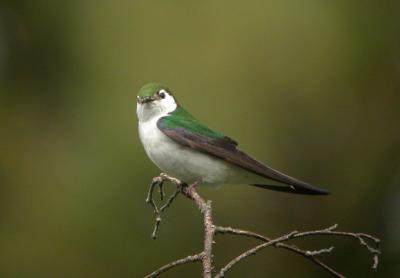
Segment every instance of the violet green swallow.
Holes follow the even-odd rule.
[[[149,158],[164,172],[188,184],[194,183],[215,185],[220,184],[248,184],[268,189],[279,191],[302,194],[324,195],[328,192],[282,173],[254,159],[239,149],[237,142],[221,133],[212,130],[201,123],[179,105],[169,89],[161,84],[151,83],[141,87],[137,97],[137,114],[139,122],[139,133],[140,139]]]

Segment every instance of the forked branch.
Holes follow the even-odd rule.
[[[189,256],[170,263],[162,267],[145,277],[156,277],[165,272],[179,265],[194,262],[203,262],[203,278],[211,278],[214,273],[217,274],[213,277],[222,277],[237,264],[250,256],[255,254],[261,250],[271,246],[282,248],[304,257],[335,277],[346,277],[324,263],[318,257],[319,255],[333,252],[334,247],[323,248],[316,250],[306,250],[285,242],[299,238],[315,236],[331,236],[348,237],[357,239],[360,245],[364,247],[371,253],[373,258],[372,269],[376,271],[378,266],[380,253],[379,246],[379,239],[368,234],[337,231],[338,224],[324,229],[302,232],[294,231],[279,237],[273,239],[253,232],[229,227],[215,226],[213,222],[211,201],[206,201],[195,191],[196,183],[188,185],[176,179],[165,174],[160,174],[160,176],[153,178],[146,201],[151,205],[156,216],[156,221],[152,236],[154,239],[158,231],[161,220],[160,213],[167,209],[180,193],[189,199],[194,201],[203,215],[204,233],[204,250],[195,255]],[[213,259],[212,247],[214,240],[214,236],[220,234],[229,234],[254,238],[263,241],[260,244],[244,252],[230,261],[222,268],[218,271],[214,272],[212,257]],[[176,190],[159,210],[153,198],[153,194],[154,188],[158,185],[160,189],[161,201],[164,196],[162,186],[165,181],[173,182],[176,186]]]

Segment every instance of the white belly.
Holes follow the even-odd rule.
[[[146,152],[149,157],[162,171],[187,183],[198,182],[211,184],[234,183],[255,183],[264,179],[259,176],[255,175],[233,165],[227,163],[222,160],[200,152],[195,151],[187,147],[180,145],[172,140],[159,130],[156,124],[156,119],[139,123],[139,135]]]

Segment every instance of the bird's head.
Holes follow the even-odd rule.
[[[170,91],[167,87],[157,83],[150,83],[143,86],[139,91],[137,98],[137,114],[139,121],[147,121],[155,118],[159,118],[173,111],[177,108],[177,104],[173,96]]]

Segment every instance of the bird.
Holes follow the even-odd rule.
[[[187,184],[195,183],[201,185],[242,184],[247,184],[262,188],[283,192],[311,195],[327,195],[329,192],[278,171],[253,158],[238,148],[238,143],[234,140],[220,132],[212,130],[200,122],[179,104],[171,90],[167,86],[157,83],[149,83],[140,88],[137,97],[137,105],[136,110],[138,121],[139,138],[147,155],[154,164],[165,173]]]

